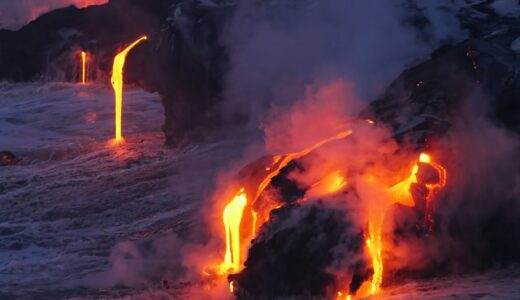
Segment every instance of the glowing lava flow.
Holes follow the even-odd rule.
[[[244,210],[248,201],[243,187],[232,200],[228,203],[223,212],[223,221],[225,229],[226,239],[226,250],[224,260],[218,268],[221,275],[230,273],[230,271],[234,273],[239,272],[242,264],[240,256],[241,252],[242,243],[240,239],[240,228]],[[278,167],[274,168],[268,167],[265,171],[271,171],[259,185],[251,205],[253,205],[261,193],[269,184],[272,178],[279,174],[279,172],[293,160],[306,155],[320,147],[333,141],[347,137],[352,133],[352,130],[348,130],[339,133],[335,136],[319,142],[312,146],[301,151],[281,156],[275,156],[273,162]],[[252,232],[254,237],[257,231],[256,229],[266,221],[265,217],[259,220],[258,212],[251,210],[252,222]],[[336,185],[341,185],[346,184],[341,174],[336,174],[332,183]],[[266,210],[269,211],[276,208],[274,205]],[[339,180],[337,183],[335,180]]]
[[[366,242],[368,250],[372,260],[374,275],[373,273],[370,289],[370,294],[373,295],[378,292],[382,283],[383,270],[382,249],[383,251],[382,234],[382,226],[386,211],[386,207],[381,212],[377,213],[374,211],[369,212],[368,236]],[[390,204],[400,204],[411,207],[415,206],[415,202],[411,193],[411,185],[418,182],[417,175],[419,166],[417,162],[412,168],[410,176],[404,180],[391,187],[386,191],[390,198]],[[419,157],[418,162],[428,164],[437,170],[440,176],[440,181],[436,184],[425,184],[429,191],[427,202],[429,206],[433,200],[434,195],[433,193],[434,189],[443,188],[446,183],[446,170],[438,164],[432,161],[431,157],[425,153],[421,153]],[[431,214],[427,213],[424,222],[430,221],[430,226],[433,221]],[[376,211],[381,209],[379,207]]]
[[[415,203],[413,199],[412,195],[410,191],[410,187],[413,183],[417,183],[417,179],[416,176],[419,169],[418,164],[415,164],[412,169],[410,176],[406,179],[396,184],[388,189],[387,191],[391,198],[393,203],[398,203],[406,206],[411,207],[415,206]]]
[[[419,158],[419,162],[428,164],[434,168],[438,172],[439,176],[439,182],[435,184],[425,184],[429,191],[426,201],[426,209],[423,222],[423,226],[428,234],[432,233],[434,223],[432,203],[435,196],[437,190],[442,188],[446,185],[447,179],[447,172],[445,168],[438,164],[432,161],[430,156],[428,154],[422,153]]]
[[[382,235],[381,233],[384,216],[384,214],[379,214],[379,218],[369,221],[368,228],[369,233],[366,242],[367,247],[372,259],[373,273],[370,289],[370,294],[373,295],[377,293],[381,285],[382,281],[383,270],[382,249],[383,248],[382,241]]]
[[[340,133],[335,136],[319,142],[301,151],[274,157],[271,166],[265,168],[268,173],[258,186],[254,198],[249,202],[243,187],[227,205],[223,212],[223,220],[226,238],[226,250],[224,260],[219,266],[218,271],[220,275],[239,272],[242,267],[241,253],[243,244],[240,234],[242,219],[245,212],[251,214],[252,237],[254,237],[259,227],[267,221],[269,212],[280,205],[276,203],[263,205],[260,209],[256,209],[255,203],[274,177],[278,175],[283,168],[287,166],[290,162],[306,155],[330,142],[345,138],[352,134],[351,129]],[[432,166],[439,174],[440,178],[438,183],[424,185],[429,189],[428,202],[432,201],[434,196],[433,191],[446,185],[446,170],[441,166],[433,161],[428,154],[422,153],[412,168],[409,176],[391,187],[383,188],[384,201],[376,205],[371,205],[368,210],[368,227],[366,239],[366,247],[372,261],[373,273],[371,281],[364,285],[359,292],[363,293],[363,296],[374,295],[379,292],[383,279],[384,262],[382,257],[383,251],[382,227],[387,209],[394,204],[399,204],[411,207],[416,206],[411,190],[411,185],[418,182],[417,175],[419,171],[420,163]],[[329,194],[338,192],[348,184],[341,170],[336,170],[311,187],[319,194]],[[378,184],[373,176],[368,176],[366,181],[374,185],[376,189]],[[338,298],[353,299],[351,295],[338,292]],[[229,286],[231,293],[236,289],[232,281]]]
[[[306,197],[314,198],[333,194],[338,192],[347,186],[347,182],[340,170],[338,170],[328,175],[319,181],[312,185],[308,192],[306,193]]]
[[[269,184],[274,177],[278,175],[283,168],[287,166],[290,162],[294,160],[302,157],[327,144],[331,142],[345,138],[352,134],[352,130],[348,129],[350,130],[343,131],[332,137],[321,141],[317,143],[312,146],[302,150],[298,152],[287,154],[277,160],[278,166],[273,172],[269,173],[266,177],[260,184],[256,192],[255,197],[253,201],[253,205],[263,191]],[[260,224],[262,224],[267,220],[263,218]]]
[[[370,285],[369,294],[372,295],[376,294],[379,290],[382,283],[383,271],[383,263],[382,254],[383,250],[382,235],[382,231],[383,221],[386,213],[387,207],[382,208],[378,207],[369,211],[368,234],[366,241],[367,248],[372,260],[373,273]],[[412,168],[410,176],[404,180],[387,189],[386,191],[390,201],[387,206],[397,203],[407,206],[413,207],[415,204],[410,190],[411,184],[416,183],[417,179],[416,177],[419,167],[417,163]]]
[[[119,53],[114,58],[111,82],[115,95],[115,142],[117,143],[123,141],[121,125],[122,119],[122,115],[123,87],[124,83],[123,74],[123,70],[128,53],[139,43],[148,38],[144,36],[134,42],[129,46]]]
[[[223,212],[223,220],[225,228],[226,238],[226,250],[224,260],[219,269],[219,273],[224,274],[228,273],[231,269],[232,272],[238,272],[240,268],[241,262],[240,257],[241,253],[240,234],[240,227],[244,209],[247,203],[247,198],[243,187],[238,194],[228,203]]]
[[[85,51],[83,51],[81,52],[82,62],[82,72],[81,76],[82,84],[86,84],[86,65],[87,55]]]

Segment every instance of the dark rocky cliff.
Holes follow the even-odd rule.
[[[79,81],[78,53],[81,49],[89,52],[93,61],[87,75],[92,80],[108,84],[111,70],[113,57],[121,47],[144,34],[150,37],[149,41],[140,45],[129,55],[125,69],[125,83],[139,85],[151,91],[156,91],[161,95],[165,113],[164,130],[167,144],[175,145],[188,139],[198,125],[207,123],[207,113],[217,101],[220,94],[222,75],[225,62],[225,54],[218,44],[218,32],[224,22],[225,16],[229,15],[229,7],[210,6],[194,1],[155,0],[151,1],[127,0],[111,0],[108,4],[79,9],[73,6],[53,11],[44,15],[17,31],[0,30],[0,80],[20,82],[37,80],[52,81]]]
[[[232,16],[236,3],[232,1],[166,0],[141,1],[137,0],[111,0],[108,4],[80,9],[70,7],[57,10],[44,15],[17,31],[0,30],[0,80],[18,81],[49,80],[78,81],[78,60],[73,58],[81,48],[92,52],[96,67],[89,70],[89,77],[108,84],[113,56],[120,48],[142,34],[150,35],[150,40],[138,46],[129,56],[125,73],[127,83],[136,84],[160,94],[165,111],[164,131],[167,144],[174,145],[190,140],[200,127],[215,125],[218,121],[212,110],[222,99],[224,81],[229,67],[228,50],[220,41],[227,22]],[[516,17],[499,15],[493,7],[495,1],[467,1],[453,8],[462,29],[466,31],[470,39],[454,45],[446,45],[435,51],[429,59],[403,72],[365,112],[391,125],[400,137],[423,143],[429,134],[439,134],[450,126],[447,114],[454,112],[459,102],[476,89],[482,90],[490,97],[496,116],[505,126],[518,130],[518,95],[520,88],[518,61],[520,23]],[[403,21],[416,28],[419,38],[430,39],[432,29],[424,11],[412,1],[403,1],[409,12]],[[293,5],[270,0],[274,10]],[[308,1],[311,8],[313,1]]]

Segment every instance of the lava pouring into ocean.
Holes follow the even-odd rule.
[[[264,168],[266,172],[262,179],[252,186],[244,185],[239,190],[223,209],[222,220],[224,227],[226,245],[224,259],[217,269],[217,274],[224,275],[240,273],[244,267],[245,255],[249,243],[256,238],[263,225],[269,222],[271,212],[282,207],[283,203],[266,201],[261,195],[277,176],[292,163],[335,141],[343,140],[352,134],[353,130],[346,130],[300,151],[283,155],[274,155]],[[433,220],[431,209],[431,204],[438,190],[446,185],[446,170],[439,164],[435,162],[429,154],[421,153],[412,166],[406,178],[385,188],[385,180],[374,174],[369,174],[363,177],[364,184],[375,190],[380,190],[382,199],[369,203],[366,211],[365,250],[371,261],[371,273],[370,280],[353,290],[341,290],[336,293],[340,299],[351,299],[355,297],[363,297],[377,294],[380,290],[383,281],[384,265],[383,252],[392,250],[385,247],[382,230],[387,211],[393,205],[398,204],[407,207],[415,207],[415,202],[411,187],[422,182],[418,177],[422,166],[426,165],[438,172],[440,180],[434,183],[428,182],[424,184],[428,190],[427,200],[430,204],[422,223],[430,231]],[[325,174],[318,180],[307,188],[306,195],[299,202],[331,196],[351,188],[348,170],[338,169]],[[230,278],[230,292],[237,292],[237,283]],[[244,222],[243,217],[248,215],[248,220]]]
[[[142,36],[116,55],[114,59],[112,73],[111,82],[115,95],[115,136],[114,141],[116,144],[124,141],[122,133],[122,118],[123,96],[123,92],[124,80],[123,71],[127,55],[136,45],[143,41],[148,39],[147,36]]]
[[[224,260],[218,268],[220,274],[227,274],[239,272],[243,262],[240,258],[245,242],[240,240],[240,230],[244,209],[248,208],[247,214],[251,215],[253,220],[250,231],[253,237],[260,226],[266,222],[270,211],[280,206],[276,205],[269,205],[260,207],[255,205],[260,195],[269,184],[273,178],[280,173],[280,170],[287,166],[292,161],[304,156],[321,147],[333,141],[348,137],[352,132],[352,130],[347,130],[339,133],[335,136],[319,142],[312,146],[297,152],[284,155],[278,155],[273,158],[272,165],[264,169],[269,172],[265,178],[260,183],[254,193],[254,197],[250,203],[248,203],[244,188],[241,188],[234,198],[225,206],[223,213],[223,222],[225,227],[226,243],[226,248]],[[345,184],[344,179],[337,174],[332,180],[333,189],[337,189]]]
[[[81,73],[81,82],[84,86],[86,84],[87,80],[86,76],[87,58],[87,53],[84,51],[82,51],[81,54],[81,66],[82,64]]]
[[[242,218],[244,208],[247,203],[247,197],[245,194],[244,187],[240,191],[225,208],[223,214],[223,219],[226,235],[226,251],[224,260],[220,267],[220,273],[223,274],[230,272],[238,272],[241,264],[240,255],[240,225]]]

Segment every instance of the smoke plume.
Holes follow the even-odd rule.
[[[272,1],[240,1],[223,39],[230,51],[230,70],[226,82],[226,94],[227,104],[225,112],[242,113],[248,114],[252,119],[252,125],[256,126],[258,118],[270,110],[272,105],[286,105],[304,97],[306,84],[319,84],[338,78],[352,83],[363,101],[368,102],[383,90],[389,82],[394,78],[406,67],[418,59],[423,59],[436,47],[461,31],[452,16],[449,23],[444,22],[447,14],[440,14],[437,5],[427,5],[427,18],[430,22],[429,29],[443,23],[443,28],[431,33],[434,37],[428,40],[420,38],[418,30],[406,22],[409,12],[400,2],[379,1],[375,0],[363,1],[304,1],[292,2]]]

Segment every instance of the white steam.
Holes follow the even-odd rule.
[[[229,25],[224,40],[230,50],[231,69],[226,82],[226,93],[227,105],[224,112],[245,113],[251,117],[252,125],[256,126],[258,119],[273,105],[289,104],[303,97],[306,84],[320,84],[336,78],[352,82],[361,98],[367,103],[377,95],[406,67],[418,59],[424,58],[442,42],[448,40],[453,34],[461,32],[452,11],[441,10],[438,5],[424,3],[423,7],[431,24],[434,37],[429,43],[420,38],[417,29],[403,21],[410,12],[400,2],[392,1],[364,0],[344,1],[340,0],[322,1],[240,1],[236,13]]]

